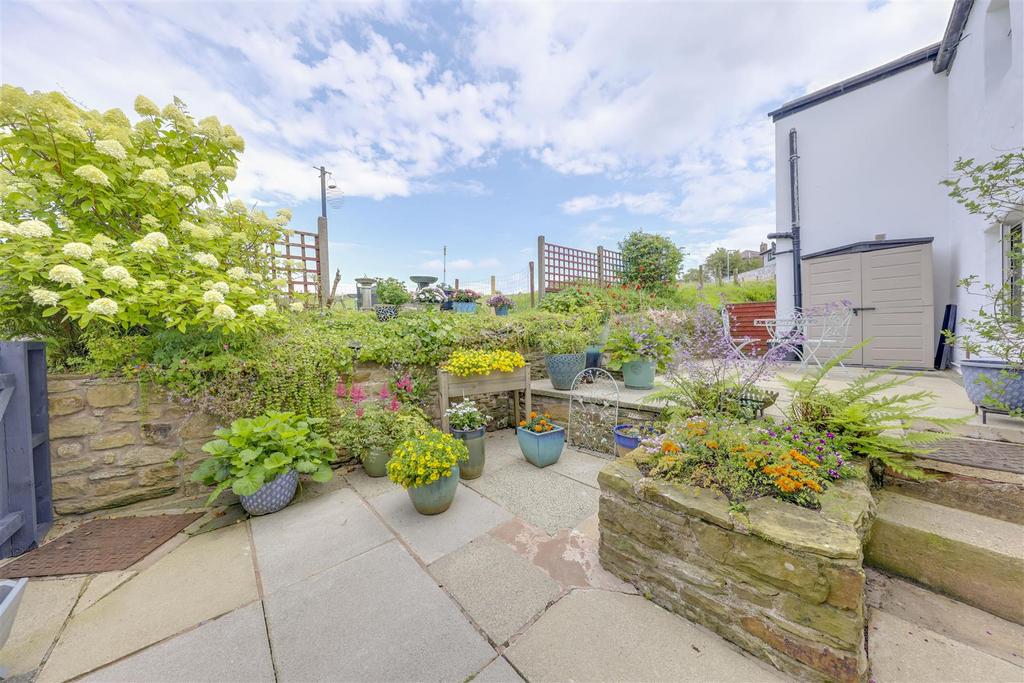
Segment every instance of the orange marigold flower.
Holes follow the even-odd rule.
[[[537,413],[536,411],[532,411],[529,416],[531,419],[537,417]]]
[[[527,424],[526,420],[522,420],[519,422],[519,426],[521,427],[525,427]]]
[[[711,449],[717,449],[719,448],[719,444],[715,441],[707,441],[706,443],[705,441],[705,446]]]
[[[665,453],[671,453],[680,452],[681,450],[680,446],[675,443],[667,440],[662,443],[661,451]]]

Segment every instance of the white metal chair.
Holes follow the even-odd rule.
[[[731,331],[731,317],[727,307],[723,306],[721,311],[723,330],[723,334],[738,355],[743,356],[746,347],[760,340],[753,337],[749,337],[733,338]]]
[[[801,326],[803,336],[801,360],[801,368],[806,367],[811,360],[820,368],[823,364],[819,354],[829,350],[834,353],[844,345],[848,337],[849,329],[854,313],[852,309],[846,306],[826,306],[818,310],[812,309],[798,313],[803,322]],[[840,359],[839,366],[845,367]],[[831,354],[826,360],[831,359]]]

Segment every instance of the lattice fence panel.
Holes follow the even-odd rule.
[[[599,252],[590,251],[544,242],[544,277],[545,289],[550,292],[558,291],[567,286],[582,282],[607,284],[621,281],[622,257],[620,253],[603,249]]]
[[[319,294],[319,267],[321,246],[316,232],[292,230],[272,247],[272,273],[274,278],[283,278],[286,282],[288,294]]]

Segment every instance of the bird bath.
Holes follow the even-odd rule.
[[[417,291],[421,290],[427,286],[434,283],[439,279],[435,276],[429,276],[415,275],[408,278],[417,285]]]

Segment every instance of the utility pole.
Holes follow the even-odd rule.
[[[327,189],[337,188],[332,178],[329,184],[327,178],[332,175],[326,170],[325,166],[313,167],[319,171],[321,191],[321,214],[317,221],[317,249],[318,271],[317,275],[319,284],[320,306],[329,307],[332,297],[327,285],[330,277],[329,272],[329,242],[327,212]]]
[[[443,268],[442,283],[447,285],[446,267],[447,247],[445,244],[443,247]]]

